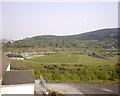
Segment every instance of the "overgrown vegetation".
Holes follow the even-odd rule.
[[[49,91],[49,92],[48,96],[66,96],[63,94],[59,93],[55,91]],[[44,96],[46,96],[45,94]]]
[[[23,58],[23,56],[19,54],[7,54],[8,57],[19,57]]]
[[[89,58],[84,56],[81,58],[81,62],[83,62],[83,64],[64,64],[66,63],[59,64],[50,63],[52,64],[44,64],[42,61],[42,64],[39,60],[44,60],[44,61],[47,60],[42,57],[37,58],[38,62],[35,58],[22,61],[18,61],[16,60],[12,61],[12,66],[10,67],[14,69],[27,70],[33,70],[35,75],[35,79],[39,79],[40,77],[38,76],[42,75],[47,82],[51,82],[62,83],[66,82],[75,83],[98,83],[96,84],[102,83],[113,84],[117,84],[120,76],[119,75],[120,71],[119,70],[120,68],[119,63],[110,61],[111,60],[104,60],[104,58],[101,62],[101,59],[90,57],[91,59],[89,60]],[[36,60],[37,63],[33,62],[25,62],[30,60]],[[60,54],[61,58],[59,59],[64,58],[65,55],[61,56],[61,54]],[[93,62],[94,59],[98,61],[97,62]],[[54,55],[57,56],[55,57],[59,56],[58,54]],[[57,60],[55,58],[56,63],[57,63]],[[52,59],[52,60],[54,63],[54,59]],[[88,60],[87,62],[84,61]],[[54,57],[53,54],[52,56]],[[80,55],[75,55],[78,56]],[[47,58],[50,56],[46,57]],[[82,59],[83,57],[83,61]]]

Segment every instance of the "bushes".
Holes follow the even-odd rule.
[[[112,72],[112,78],[111,79],[115,81],[117,78],[118,80],[118,74],[116,72]]]
[[[7,54],[8,57],[23,57],[21,55],[17,54]]]
[[[116,65],[116,72],[118,75],[119,80],[120,78],[120,63],[119,61]]]
[[[98,79],[101,80],[108,80],[109,77],[107,73],[101,72],[100,74],[99,72]]]
[[[88,68],[90,67],[85,68],[85,66],[77,65],[69,65],[69,66],[66,64],[57,65],[57,64],[45,64],[41,65],[27,65],[26,64],[27,68],[17,67],[18,68],[14,67],[11,68],[15,69],[28,70],[29,66],[32,66],[29,68],[34,70],[35,78],[36,79],[40,79],[40,75],[42,75],[44,79],[48,82],[79,82],[83,81],[86,82],[100,80],[106,80],[115,81],[119,79],[118,76],[120,75],[118,74],[120,69],[119,69],[120,67],[117,67],[117,69],[113,69],[109,70],[108,69],[104,70],[99,70],[99,67],[95,69],[96,68]]]
[[[118,79],[118,74],[116,72],[112,72],[111,70],[111,72],[107,71],[98,71],[98,73],[95,69],[93,70],[87,70],[89,71],[84,70],[80,71],[82,70],[77,71],[79,70],[70,70],[72,71],[66,70],[37,70],[35,71],[35,75],[42,75],[46,81],[51,81],[51,80],[55,82],[61,82],[74,81],[79,82],[83,81],[87,81],[102,80],[113,80],[111,81]],[[36,79],[39,79],[37,76]]]

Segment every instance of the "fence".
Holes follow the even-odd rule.
[[[46,82],[40,74],[40,82],[41,80],[40,84],[42,85],[44,93],[48,95],[49,93],[49,91],[48,86]]]

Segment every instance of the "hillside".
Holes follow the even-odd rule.
[[[99,30],[94,31],[81,34],[75,35],[65,36],[61,36],[49,35],[37,36],[30,38],[26,38],[22,40],[20,40],[13,42],[14,43],[9,42],[5,44],[3,44],[3,48],[4,50],[11,49],[18,49],[23,48],[20,50],[23,50],[25,48],[32,48],[30,49],[39,48],[74,48],[91,49],[107,49],[112,50],[110,49],[115,49],[119,46],[117,44],[118,32],[118,28],[113,28],[109,29],[105,29]]]

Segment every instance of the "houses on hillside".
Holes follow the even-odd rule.
[[[5,94],[33,94],[33,96],[34,96],[34,85],[35,81],[34,78],[33,71],[27,70],[21,70],[23,71],[19,70],[10,70],[10,65],[11,61],[3,52],[2,54],[2,62],[0,64],[0,86],[1,84],[0,88],[1,90],[0,95]]]

